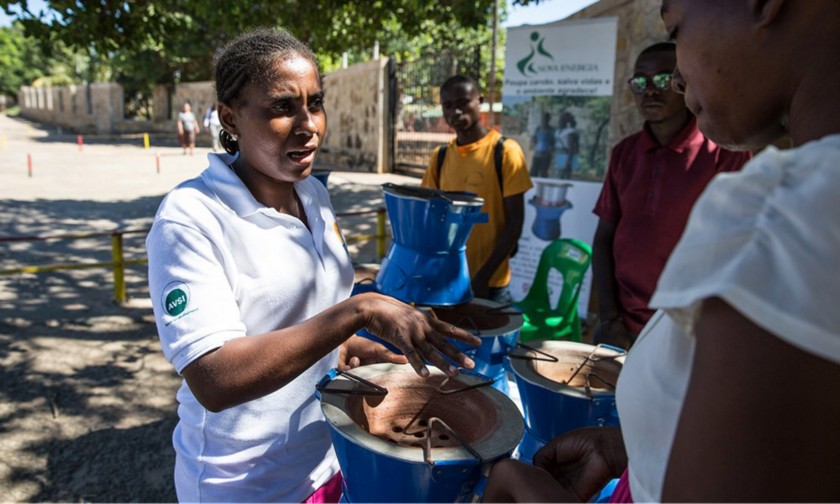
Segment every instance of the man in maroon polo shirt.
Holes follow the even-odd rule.
[[[648,304],[668,257],[681,236],[693,205],[711,179],[719,172],[739,170],[750,157],[749,153],[727,151],[706,138],[697,128],[696,120],[686,107],[683,96],[671,89],[670,78],[677,62],[673,43],[664,42],[652,45],[639,54],[629,84],[645,122],[642,130],[626,138],[612,149],[608,174],[593,212],[600,217],[593,245],[593,276],[599,299],[599,323],[595,332],[595,342],[628,348],[653,314]]]

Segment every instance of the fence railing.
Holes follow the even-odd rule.
[[[147,264],[147,258],[126,260],[124,250],[124,235],[148,234],[149,228],[139,230],[114,230],[110,232],[99,232],[76,234],[67,234],[44,236],[0,237],[0,243],[44,241],[73,240],[110,237],[111,241],[111,261],[88,263],[75,263],[53,264],[33,266],[21,266],[13,268],[0,270],[0,276],[24,273],[42,273],[59,271],[110,267],[113,271],[114,299],[117,303],[124,303],[127,299],[125,276],[125,267],[131,265]],[[350,212],[336,213],[336,218],[376,214],[377,218],[376,234],[363,234],[344,236],[347,242],[377,241],[376,253],[379,260],[386,255],[386,211],[384,207],[375,209]]]

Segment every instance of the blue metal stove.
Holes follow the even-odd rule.
[[[480,212],[484,201],[471,193],[454,193],[412,186],[403,186],[387,183],[383,186],[393,237],[393,241],[375,281],[376,290],[406,302],[421,305],[455,305],[469,302],[473,297],[465,251],[465,243],[474,224],[488,222],[488,214]]]

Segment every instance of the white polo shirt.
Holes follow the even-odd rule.
[[[146,243],[149,260],[150,293],[163,352],[179,373],[192,361],[234,338],[255,335],[298,324],[350,296],[354,270],[324,185],[311,177],[294,184],[302,203],[312,232],[298,220],[258,203],[230,166],[235,157],[224,154],[209,154],[209,167],[198,177],[180,184],[162,201]],[[179,501],[280,502],[302,501],[339,471],[318,401],[313,396],[315,383],[337,362],[337,350],[329,354],[281,390],[219,413],[211,413],[199,404],[184,381],[177,395],[180,421],[173,435],[176,456],[175,482]]]

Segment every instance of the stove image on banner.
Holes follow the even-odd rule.
[[[536,237],[546,241],[552,241],[562,236],[560,218],[566,210],[573,208],[572,203],[566,199],[567,190],[574,185],[563,180],[541,179],[534,179],[536,195],[528,202],[536,209],[536,216],[531,229]]]

